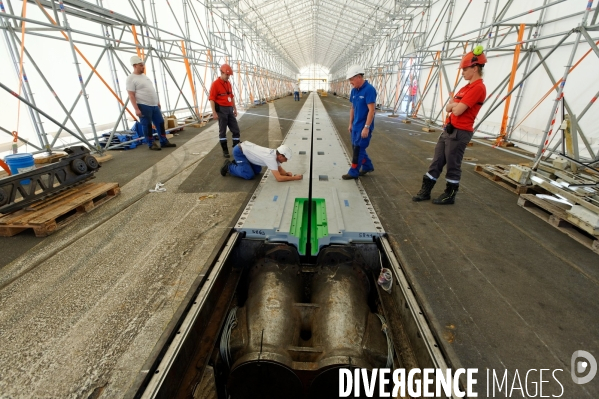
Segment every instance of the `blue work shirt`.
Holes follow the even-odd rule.
[[[368,146],[374,127],[374,118],[370,125],[369,130],[369,135],[366,139],[361,138],[361,133],[366,123],[369,110],[368,108],[368,104],[375,104],[377,95],[376,90],[366,79],[360,89],[352,88],[349,99],[352,104],[354,115],[352,127],[352,144],[358,146]]]

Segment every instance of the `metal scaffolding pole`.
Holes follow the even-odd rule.
[[[589,0],[586,10],[583,16],[582,21],[577,31],[576,39],[574,44],[567,64],[558,91],[556,99],[554,101],[550,115],[541,141],[542,145],[538,149],[533,166],[536,169],[540,161],[545,148],[549,143],[548,137],[551,135],[555,121],[555,117],[554,116],[557,111],[559,102],[563,99],[563,90],[572,65],[573,60],[577,50],[579,41],[581,37],[582,33],[581,27],[584,27],[593,4],[593,0]]]
[[[111,75],[114,90],[118,95],[122,102],[122,96],[119,82],[118,81],[116,68],[112,54],[109,50],[107,53],[107,58]],[[124,114],[126,107],[119,102],[117,102],[117,108],[119,111],[120,116],[119,120],[123,125],[124,129],[128,130],[128,122]],[[102,32],[106,35],[104,36],[110,37],[110,33],[108,30],[108,25],[101,24]],[[108,40],[104,40],[104,45],[108,48],[112,45]],[[97,0],[97,4],[103,8],[103,0]]]
[[[20,72],[19,63],[16,55],[18,52],[19,47],[16,42],[15,38],[16,34],[7,17],[4,8],[2,8],[1,12],[4,28],[4,32],[5,41],[15,69],[18,81],[22,85],[24,89],[23,93],[25,98],[35,105],[35,103],[29,82],[26,75],[25,67],[21,68],[22,76],[20,76]],[[47,136],[43,128],[42,122],[38,112],[34,109],[30,108],[28,110],[35,131],[42,146],[48,150],[49,148]],[[12,7],[10,3],[7,4],[11,13],[12,13]]]
[[[118,55],[131,54],[137,47],[149,57],[157,91],[168,112],[180,112],[182,108],[172,105],[173,98],[168,88],[170,78],[176,86],[175,94],[187,104],[187,109],[197,118],[186,89],[175,81],[170,65],[182,64],[181,47],[176,45],[179,40],[184,40],[192,73],[188,76],[207,97],[209,83],[202,76],[207,69],[216,70],[215,65],[227,59],[238,62],[239,69],[248,64],[262,72],[248,75],[234,84],[239,91],[238,105],[249,105],[252,92],[246,88],[253,86],[255,92],[260,86],[260,96],[277,97],[284,91],[282,82],[291,80],[289,72],[296,67],[288,59],[285,68],[276,50],[263,45],[266,41],[253,29],[239,18],[239,7],[235,5],[235,15],[229,15],[226,9],[219,10],[213,15],[210,11],[211,4],[184,0],[184,11],[171,9],[176,25],[183,21],[184,28],[179,35],[159,28],[160,18],[155,0],[150,1],[150,9],[146,8],[145,0],[128,0],[133,18],[103,8],[104,0],[97,0],[93,6],[74,0],[55,1],[43,0],[30,0],[42,8],[48,9],[56,20],[52,24],[30,17],[26,18],[15,14],[8,3],[9,13],[1,6],[2,26],[9,51],[13,56],[17,43],[9,36],[14,35],[12,23],[28,23],[26,34],[44,40],[55,40],[60,38],[42,31],[65,32],[79,78],[79,92],[70,110],[66,108],[63,101],[52,88],[55,84],[51,76],[45,76],[35,62],[30,48],[25,47],[25,54],[48,89],[67,116],[63,124],[57,123],[59,130],[51,144],[39,130],[42,126],[41,117],[35,115],[40,107],[27,107],[32,118],[34,131],[42,147],[53,148],[62,131],[66,131],[76,139],[99,150],[96,128],[97,112],[88,100],[90,76],[84,82],[79,64],[79,58],[73,49],[77,44],[100,48],[102,52],[95,65],[89,64],[95,71],[106,52],[108,70],[111,75],[113,92],[118,101],[115,115],[117,119],[112,130],[113,135],[120,124],[127,130],[128,121],[124,114],[126,108],[122,101],[119,74],[129,74],[129,66],[121,61]],[[73,111],[82,95],[85,101],[87,114],[96,143],[91,145],[79,127],[82,121],[76,118]],[[101,34],[92,34],[93,29],[79,30],[68,25],[71,18],[85,18],[87,23],[97,24],[102,30]],[[213,20],[213,26],[223,25],[211,31],[231,32],[231,40],[221,32],[222,39],[215,42],[214,34],[205,32],[206,20]],[[139,26],[139,44],[124,40],[124,36],[131,25]],[[34,90],[25,86],[23,97],[35,106],[31,94]],[[196,8],[206,9],[206,18],[202,18]],[[67,122],[74,124],[74,132],[64,127]],[[236,38],[247,43],[233,43],[233,31]],[[212,53],[216,56],[208,60],[208,53]],[[198,108],[205,109],[205,104],[198,104]],[[58,19],[59,11],[62,16],[62,24]],[[252,32],[251,37],[248,41],[247,32]],[[22,142],[33,142],[20,137]],[[206,56],[206,62],[198,60]],[[19,63],[15,57],[12,63]],[[157,83],[159,72],[161,82]],[[155,64],[156,57],[160,62]]]
[[[77,72],[80,85],[89,118],[92,131],[94,138],[95,148],[99,150],[100,148],[99,142],[96,131],[95,124],[92,111],[90,107],[88,99],[89,97],[86,91],[86,88],[83,82],[81,71],[79,65],[79,63],[75,49],[72,38],[71,30],[69,26],[66,13],[64,4],[62,0],[59,0],[59,3],[63,19],[64,30],[66,30],[72,55]]]

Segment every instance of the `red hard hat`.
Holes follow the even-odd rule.
[[[476,55],[472,52],[468,52],[463,58],[460,64],[460,69],[465,68],[476,65],[482,65],[486,64],[487,60],[485,54],[483,53],[479,54],[481,55]]]
[[[226,74],[227,75],[233,75],[233,71],[231,67],[227,64],[223,64],[220,68],[220,70],[221,72]]]

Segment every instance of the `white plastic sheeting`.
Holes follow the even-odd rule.
[[[163,106],[174,109],[199,107],[200,111],[206,106],[206,90],[222,62],[230,62],[236,72],[232,80],[238,97],[246,104],[282,93],[299,78],[328,79],[324,87],[316,87],[315,81],[303,80],[302,90],[330,87],[333,92],[348,93],[349,87],[344,77],[347,66],[358,62],[366,67],[367,77],[380,94],[377,100],[383,110],[403,112],[407,88],[415,80],[418,86],[418,116],[441,125],[445,116],[442,110],[452,91],[461,86],[457,66],[462,54],[478,43],[484,46],[489,60],[484,78],[489,96],[478,117],[478,134],[492,136],[500,134],[507,88],[504,83],[511,73],[518,25],[526,24],[520,56],[521,65],[514,74],[516,89],[512,95],[506,132],[516,142],[538,145],[553,118],[552,111],[557,93],[549,76],[560,80],[572,55],[578,27],[582,24],[585,11],[589,7],[585,24],[592,40],[597,43],[599,36],[591,26],[598,22],[595,0],[538,0],[531,2],[504,0],[473,1],[387,0],[185,0],[150,3],[139,0],[65,0],[66,8],[77,2],[98,5],[133,19],[147,20],[147,27],[138,26],[138,37],[145,51],[161,52],[174,77],[167,74],[158,59],[148,65],[148,75],[155,77]],[[555,132],[561,121],[562,107],[579,118],[580,136],[578,145],[582,157],[598,156],[599,148],[598,113],[593,99],[599,92],[599,57],[592,50],[568,77],[563,92],[568,108],[560,101],[553,132],[552,147],[562,135]],[[98,70],[115,92],[117,85],[111,74],[114,68],[123,97],[128,55],[136,52],[130,27],[117,26],[108,29],[99,23],[69,15],[69,20],[77,44],[92,64],[96,63],[106,46],[102,38],[108,31],[109,39],[120,40],[112,69],[105,55],[100,60]],[[69,44],[63,40],[49,40],[47,36],[60,37],[58,32],[30,31],[26,36],[26,47],[66,107],[70,108],[80,89]],[[81,131],[91,130],[92,119],[97,129],[114,124],[119,114],[119,105],[100,80],[93,76],[87,88],[92,118],[81,100],[70,115]],[[63,122],[65,113],[25,57],[25,65],[35,100],[42,109]],[[0,92],[0,126],[11,131],[16,128],[17,101],[6,92]],[[16,90],[18,85],[14,66],[2,36],[0,65],[2,81]],[[194,100],[187,79],[180,48],[183,38],[189,48],[197,94]],[[26,105],[21,107],[20,133],[37,142]],[[578,62],[592,48],[582,35],[571,64]],[[48,22],[35,3],[29,3],[27,19]],[[13,14],[18,16],[22,1],[4,0],[5,7],[12,3]],[[3,25],[10,22],[20,38],[18,19],[2,18]],[[44,131],[55,132],[57,128],[42,117]],[[81,66],[84,81],[91,71],[83,62]],[[0,143],[10,141],[10,136],[0,132]],[[525,71],[531,75],[518,86]],[[73,122],[67,119],[66,125],[75,130]],[[547,57],[544,65],[538,65],[541,57]],[[96,36],[85,36],[77,29]],[[28,21],[28,28],[37,27]]]

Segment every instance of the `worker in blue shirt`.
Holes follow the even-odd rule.
[[[368,81],[364,79],[364,68],[359,65],[353,65],[348,70],[347,76],[353,88],[350,93],[350,101],[352,104],[350,111],[350,118],[348,130],[351,136],[353,151],[351,168],[349,169],[348,173],[342,176],[343,180],[355,179],[375,170],[372,163],[365,150],[369,145],[374,127],[375,104],[377,94],[375,89]]]

